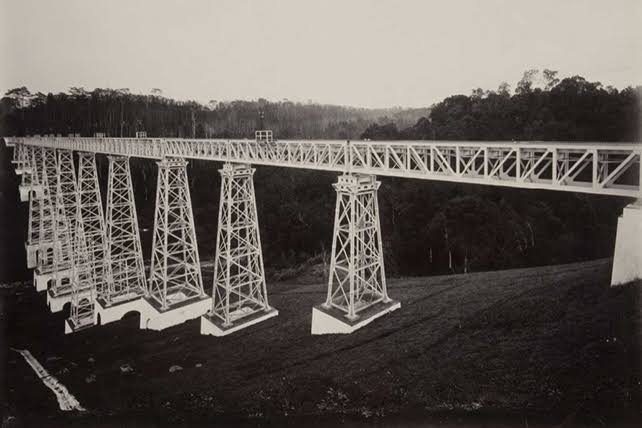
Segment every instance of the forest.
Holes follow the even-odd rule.
[[[111,136],[132,136],[143,129],[150,137],[251,138],[263,114],[264,128],[273,130],[276,139],[305,138],[385,140],[459,140],[640,141],[641,86],[619,89],[589,81],[580,76],[561,78],[552,70],[526,70],[513,91],[508,83],[501,83],[496,90],[475,89],[468,95],[454,95],[425,108],[372,109],[282,101],[213,101],[205,105],[192,101],[178,101],[164,97],[158,88],[145,95],[133,94],[127,89],[98,89],[70,88],[67,93],[32,94],[26,87],[11,89],[0,101],[0,135],[75,134],[90,136],[99,131]],[[421,275],[452,272],[457,273],[578,261],[612,255],[617,219],[628,199],[561,192],[527,190],[383,177],[379,197],[387,275]],[[259,166],[254,177],[266,268],[271,274],[280,269],[292,268],[316,256],[329,257],[335,197],[331,184],[336,180],[336,174]],[[190,161],[189,173],[201,259],[212,259],[215,243],[220,163]],[[156,180],[156,165],[148,160],[132,159],[134,181],[145,254],[149,255],[148,229],[152,226]],[[106,185],[106,159],[99,157],[101,184]]]

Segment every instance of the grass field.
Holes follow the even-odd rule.
[[[389,279],[389,294],[403,303],[401,309],[348,336],[310,336],[311,307],[324,299],[324,284],[312,281],[293,281],[268,284],[272,305],[280,311],[280,316],[225,338],[199,336],[197,320],[159,332],[139,331],[133,319],[67,336],[63,335],[63,315],[47,313],[44,296],[38,295],[30,284],[12,286],[7,299],[9,309],[8,342],[11,347],[27,349],[74,394],[88,411],[86,415],[68,415],[58,411],[54,395],[44,387],[17,353],[8,353],[8,377],[10,409],[24,425],[44,426],[60,424],[115,426],[134,424],[148,426],[245,422],[261,425],[269,420],[298,425],[332,424],[344,420],[356,427],[376,421],[387,426],[405,426],[423,418],[455,426],[476,426],[480,419],[493,426],[535,426],[561,423],[597,426],[630,423],[640,416],[640,284],[609,288],[610,259],[567,265],[427,278]],[[175,364],[183,369],[169,372]]]

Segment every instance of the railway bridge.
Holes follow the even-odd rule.
[[[237,140],[165,138],[122,138],[62,136],[4,137],[6,145],[12,147],[16,174],[21,175],[20,200],[30,205],[26,248],[28,268],[34,268],[34,287],[46,293],[50,310],[59,312],[67,302],[72,307],[64,329],[68,333],[118,320],[131,310],[141,313],[140,328],[160,330],[200,316],[202,334],[223,336],[279,314],[268,302],[253,181],[254,166],[263,165],[333,171],[339,174],[334,188],[337,193],[332,251],[326,299],[312,309],[312,334],[349,333],[401,306],[387,293],[377,195],[379,185],[376,176],[384,176],[608,195],[635,198],[619,218],[611,285],[616,285],[642,277],[642,205],[640,163],[642,148],[640,143],[499,142],[443,141],[384,141],[274,140],[270,131],[257,131],[254,139]],[[206,293],[203,284],[187,176],[187,158],[223,162],[213,286],[211,296]],[[129,163],[131,156],[158,161],[158,178],[150,272],[144,266]],[[95,154],[107,155],[109,164],[106,210],[102,206]]]

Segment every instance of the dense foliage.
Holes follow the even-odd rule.
[[[146,131],[148,136],[212,138],[225,137],[244,138],[251,137],[258,126],[260,111],[264,116],[264,120],[279,138],[331,138],[340,139],[357,138],[369,123],[376,120],[391,121],[408,126],[429,112],[428,108],[414,109],[391,108],[387,109],[370,109],[308,103],[296,103],[286,100],[271,102],[266,100],[219,102],[212,100],[206,106],[193,101],[179,101],[163,97],[160,90],[154,89],[150,95],[131,94],[127,89],[114,90],[97,88],[90,92],[74,86],[68,93],[48,94],[39,93],[33,94],[25,87],[10,89],[0,103],[0,130],[6,135],[33,135],[78,133],[88,137],[98,131],[114,137],[133,137],[136,131]]]
[[[323,138],[485,140],[572,140],[637,141],[640,137],[640,87],[618,90],[577,76],[560,80],[548,69],[541,74],[529,69],[511,94],[507,84],[502,84],[497,91],[474,90],[470,96],[455,95],[426,109],[391,109],[371,110],[306,103],[256,101],[212,102],[209,106],[163,98],[157,91],[152,95],[131,95],[127,91],[96,89],[90,93],[75,87],[67,94],[30,94],[26,87],[9,91],[0,104],[0,125],[4,134],[14,135],[79,132],[86,136],[98,131],[114,136],[130,136],[137,130],[145,130],[152,136],[250,137],[257,126],[258,110],[265,111],[265,125],[280,138]],[[617,217],[629,200],[568,193],[489,187],[383,177],[379,200],[388,274],[420,274],[469,271],[566,262],[612,255]],[[312,171],[259,167],[255,177],[262,237],[267,270],[292,266],[315,254],[330,252],[335,194],[331,187],[335,174]],[[189,173],[202,259],[211,258],[214,250],[220,179],[214,163],[191,161]],[[155,163],[138,159],[132,161],[145,253],[149,255],[149,241],[155,194]],[[99,158],[103,185],[106,181],[106,159]]]

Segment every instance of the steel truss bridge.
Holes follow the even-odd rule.
[[[271,131],[257,131],[256,139],[232,140],[215,139],[40,137],[4,138],[8,146],[14,146],[15,173],[22,175],[21,200],[29,201],[28,266],[35,267],[34,282],[39,291],[48,289],[48,300],[53,311],[70,300],[72,312],[66,328],[69,333],[98,323],[114,322],[131,309],[141,313],[141,328],[161,329],[202,315],[201,333],[221,336],[278,314],[268,303],[251,164],[333,171],[341,173],[335,186],[337,197],[332,254],[326,301],[313,309],[312,333],[347,333],[400,306],[387,293],[377,198],[378,176],[385,176],[536,189],[577,192],[637,198],[620,217],[612,284],[641,277],[640,242],[640,217],[642,144],[626,143],[418,141],[362,141],[294,140],[272,141]],[[203,290],[185,159],[223,161],[214,280],[211,299]],[[132,157],[156,159],[159,170],[150,274],[145,275],[128,159]],[[94,154],[108,155],[109,163],[107,206],[103,215]],[[74,170],[73,152],[79,152],[78,178]]]

